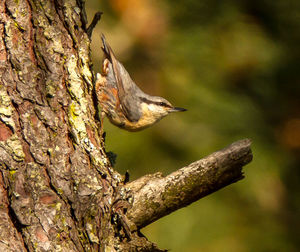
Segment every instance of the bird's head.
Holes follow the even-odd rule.
[[[143,111],[146,115],[145,116],[151,117],[156,120],[159,120],[171,113],[176,112],[181,112],[186,111],[186,109],[178,107],[174,107],[170,102],[165,99],[161,97],[155,96],[147,96],[149,97],[145,97],[141,98]]]

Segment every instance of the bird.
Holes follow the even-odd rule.
[[[131,78],[123,65],[117,60],[113,51],[107,42],[105,36],[102,34],[101,38],[102,42],[102,49],[104,53],[104,58],[102,64],[102,74],[97,73],[95,85],[96,98],[101,110],[100,116],[101,128],[103,124],[103,118],[106,116],[112,124],[128,131],[139,131],[149,127],[156,123],[169,114],[175,112],[182,112],[187,110],[180,107],[175,107],[167,100],[161,97],[147,94],[140,89]]]

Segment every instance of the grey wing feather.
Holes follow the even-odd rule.
[[[105,37],[102,33],[103,52],[104,50],[105,55],[108,59],[111,62],[118,89],[118,94],[120,102],[122,106],[122,110],[128,119],[133,122],[139,120],[141,116],[141,113],[139,105],[139,99],[137,95],[142,92],[136,85],[132,80],[130,76],[122,64],[116,59],[114,54],[111,48],[105,39]]]

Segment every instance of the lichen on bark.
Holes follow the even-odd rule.
[[[198,175],[210,170],[204,163],[201,172],[193,167],[184,168],[164,178],[161,174],[148,175],[125,186],[125,177],[115,171],[105,150],[104,137],[100,134],[99,123],[97,119],[97,106],[93,98],[94,80],[90,57],[90,37],[94,24],[87,27],[83,0],[17,0],[5,0],[0,2],[0,183],[0,251],[162,251],[140,234],[139,229],[162,216],[169,213],[171,208],[166,202],[152,200],[157,196],[164,195],[166,199],[177,200],[172,211],[191,203],[188,198],[188,194],[193,195],[189,199],[196,200],[198,196],[191,193],[191,186],[196,185],[202,179],[203,191],[210,185],[211,192],[220,188],[220,184]],[[215,178],[224,176],[229,179],[224,185],[241,172],[241,164],[231,163],[226,167],[215,165]],[[147,194],[152,187],[156,185],[155,195]],[[159,212],[156,207],[157,203],[164,204]],[[182,178],[186,183],[181,187],[178,179]],[[232,168],[236,171],[231,173],[225,173]],[[149,202],[142,202],[147,195]],[[182,189],[183,193],[179,194],[177,188]],[[193,178],[193,173],[199,177]]]
[[[92,251],[113,246],[116,242],[111,243],[110,237],[115,235],[115,229],[110,220],[111,206],[114,202],[115,190],[122,182],[121,176],[112,170],[99,135],[92,95],[93,87],[93,78],[90,59],[90,40],[81,23],[81,10],[76,1],[43,1],[8,0],[0,2],[0,13],[1,17],[0,64],[1,81],[0,86],[0,131],[1,135],[0,144],[1,170],[3,178],[2,188],[8,194],[2,212],[8,220],[13,219],[10,224],[12,229],[18,233],[19,245],[23,250],[72,251]],[[14,250],[7,240],[6,251]],[[1,236],[1,241],[9,239]],[[0,235],[4,233],[0,226]]]

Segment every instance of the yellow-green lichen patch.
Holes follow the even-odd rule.
[[[20,25],[19,24],[18,22],[14,21],[14,24],[17,29],[22,32],[26,31],[25,30],[25,28]]]
[[[64,53],[64,49],[63,47],[60,39],[59,38],[58,40],[59,36],[55,36],[55,39],[53,41],[53,51],[58,53],[62,54]]]
[[[12,106],[10,98],[7,93],[4,86],[2,85],[0,85],[0,115],[1,121],[2,121],[7,125],[14,129],[15,129],[15,125],[13,120],[12,117]]]
[[[21,143],[17,135],[15,134],[13,134],[10,138],[3,142],[0,141],[0,147],[1,147],[7,151],[13,158],[16,161],[23,161],[25,157]]]
[[[99,182],[96,177],[93,177],[89,175],[87,177],[87,180],[82,179],[81,182],[83,183],[88,181],[88,183],[85,183],[87,187],[88,188],[92,189],[91,191],[93,196],[96,192],[101,190],[102,188],[102,187],[99,183]]]
[[[39,15],[37,19],[37,22],[40,27],[44,30],[43,34],[46,39],[51,40],[52,43],[48,44],[47,46],[47,50],[51,55],[54,52],[61,54],[61,55],[64,54],[64,49],[62,44],[60,31],[55,28],[57,27],[49,25],[49,23],[48,19],[44,16],[43,15]]]
[[[96,234],[96,230],[95,226],[91,223],[87,223],[86,225],[86,229],[90,240],[95,243],[99,244],[99,240]]]
[[[8,173],[13,176],[16,172],[16,170],[12,170]]]
[[[55,251],[57,252],[61,252],[62,250],[63,252],[62,247],[61,245],[55,245]]]
[[[46,18],[46,17],[42,15],[39,15],[33,20],[37,22],[38,26],[41,26],[39,27],[44,28],[44,36],[48,39],[50,39],[51,38],[50,33],[51,35],[51,31],[48,29],[51,29],[51,26],[49,26],[49,22]]]
[[[75,138],[77,144],[81,143],[80,139],[83,139],[87,137],[87,135],[85,123],[83,119],[83,113],[81,110],[81,108],[77,102],[73,101],[72,101],[69,107],[68,116],[69,122],[71,125],[73,137]]]
[[[76,56],[74,55],[70,55],[72,56],[68,58],[65,63],[66,70],[67,70],[69,75],[68,82],[68,88],[69,92],[72,97],[73,98],[80,102],[81,107],[83,111],[86,111],[87,106],[87,102],[84,96],[83,85],[82,87],[83,82],[81,77],[78,72],[78,60]]]
[[[64,192],[62,188],[56,188],[56,190],[59,195],[63,195]]]
[[[33,163],[31,163],[29,171],[31,172],[28,175],[28,177],[33,184],[35,189],[37,192],[43,190],[47,190],[48,188],[48,186],[44,178],[44,176],[40,168],[40,166]]]
[[[96,154],[99,154],[101,155],[95,155],[94,156],[95,152],[94,151],[92,156],[91,154],[91,162],[97,166],[95,167],[106,167],[106,166],[108,163],[107,158],[100,154],[100,153],[100,152]]]
[[[74,26],[74,24],[80,25],[81,22],[80,17],[78,14],[76,10],[78,7],[76,3],[76,1],[69,0],[64,2],[64,8],[63,8],[65,16],[66,16],[68,21],[69,21],[69,27],[70,33],[74,42],[77,44],[78,44],[78,37],[74,34],[76,34],[76,30]]]
[[[61,209],[62,204],[59,202],[58,202],[55,207],[56,210],[58,211],[62,210]]]
[[[16,177],[15,173],[16,175],[16,170],[10,170],[9,173],[9,180],[12,182],[16,181],[15,180],[15,175]]]
[[[80,70],[81,68],[81,73],[84,78],[88,83],[91,88],[93,86],[92,79],[92,74],[89,67],[89,56],[87,55],[88,49],[84,47],[80,47],[79,50],[79,56],[81,60],[81,65]],[[89,41],[85,40],[87,41],[81,41],[81,44],[84,45],[88,45],[89,43]]]

